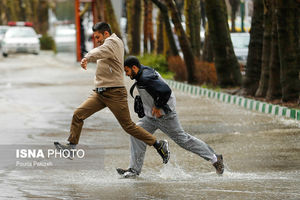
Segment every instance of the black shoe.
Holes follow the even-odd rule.
[[[159,153],[163,160],[163,163],[166,164],[168,163],[170,157],[170,153],[167,140],[160,140],[159,143],[159,147],[157,148],[157,152]]]
[[[216,173],[220,175],[222,175],[224,171],[223,156],[221,155],[216,155],[217,159],[217,163],[216,161],[213,165],[216,169]]]
[[[136,178],[139,174],[136,170],[132,169],[133,168],[125,169],[118,168],[116,169],[118,173],[118,174],[122,176],[124,178]]]
[[[76,149],[76,145],[72,144],[69,143],[65,145],[61,144],[58,142],[54,142],[54,144],[55,148],[59,151],[63,151],[65,159],[66,158],[68,158],[72,160],[74,156],[74,151],[70,151],[73,149]]]

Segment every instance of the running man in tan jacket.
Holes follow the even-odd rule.
[[[78,144],[84,120],[90,116],[106,107],[108,107],[114,115],[122,127],[127,133],[151,146],[154,146],[162,158],[165,164],[168,162],[170,154],[167,141],[163,140],[157,141],[155,137],[144,129],[136,125],[131,119],[127,99],[127,93],[124,82],[124,46],[122,40],[115,35],[117,34],[112,33],[109,24],[102,22],[98,22],[93,27],[94,37],[95,41],[99,46],[91,50],[81,61],[81,67],[86,70],[88,62],[96,62],[97,66],[94,83],[95,83],[94,93],[75,110],[72,121],[70,131],[70,135],[68,139],[69,143],[65,145],[56,142],[54,143],[57,149],[62,150],[70,149],[75,149],[77,144]]]

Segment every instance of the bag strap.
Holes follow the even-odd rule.
[[[136,86],[137,82],[137,81],[131,86],[130,91],[130,93],[133,98],[134,98],[133,93],[134,87]],[[140,68],[141,74],[143,72],[144,68]]]
[[[135,87],[137,83],[136,81],[131,87],[130,89],[130,93],[133,98],[134,98],[133,93]]]

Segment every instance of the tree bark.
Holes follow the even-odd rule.
[[[141,16],[141,0],[133,0],[131,1],[126,1],[127,3],[127,10],[128,30],[128,41],[129,53],[135,55],[139,55],[140,53],[140,46],[141,20],[140,22]]]
[[[95,12],[94,15],[95,17],[96,15],[97,19],[94,19],[94,22],[102,21],[106,21],[105,16],[105,5],[104,0],[95,0],[95,3],[96,9],[92,10]]]
[[[196,57],[199,61],[200,59],[200,50],[201,46],[200,33],[200,19],[201,21],[200,14],[200,1],[198,0],[188,0],[190,1],[185,1],[184,6],[184,11],[186,26],[186,33],[190,42],[193,53]]]
[[[7,13],[7,17],[8,21],[17,21],[18,19],[18,15],[15,8],[14,1],[9,0],[7,3],[8,12]]]
[[[260,77],[259,86],[256,92],[255,96],[260,97],[265,97],[268,89],[269,76],[270,56],[271,50],[270,52],[271,46],[271,40],[272,20],[272,13],[270,1],[273,1],[271,0],[264,0],[264,27],[263,40],[262,59],[261,73]]]
[[[165,0],[168,7],[171,13],[172,19],[173,25],[174,23],[176,33],[178,37],[181,48],[184,56],[184,60],[187,68],[188,76],[188,83],[196,83],[195,74],[195,59],[192,50],[191,46],[187,37],[180,21],[179,15],[173,0]]]
[[[209,33],[211,38],[215,60],[215,64],[218,78],[218,82],[221,87],[240,86],[241,84],[241,77],[240,68],[233,50],[233,46],[230,38],[229,29],[227,21],[227,12],[225,2],[224,0],[210,0],[205,2],[209,28]]]
[[[120,38],[122,39],[121,30],[120,32],[120,27],[117,20],[116,19],[116,18],[113,6],[112,5],[111,0],[105,0],[105,9],[106,7],[104,14],[105,12],[105,19],[106,19],[105,21],[110,24],[112,31],[113,32]]]
[[[249,95],[254,96],[257,89],[258,88],[259,80],[261,72],[262,57],[263,37],[263,12],[264,14],[263,6],[263,2],[260,0],[254,0],[254,8],[251,25],[250,36],[249,48],[247,61],[246,68],[246,73],[245,78],[243,82],[242,89],[242,94],[245,95]]]
[[[235,22],[236,16],[236,14],[238,10],[240,2],[240,0],[229,0],[229,2],[231,6],[231,32],[236,32]]]
[[[7,24],[7,13],[6,13],[8,9],[7,8],[7,0],[2,0],[4,1],[0,1],[0,23],[3,24]]]
[[[201,20],[202,28],[204,28],[205,30],[206,24],[206,16],[205,5],[205,1],[204,0],[200,0],[200,8],[201,12],[200,10]]]
[[[213,62],[214,60],[213,50],[212,45],[211,39],[210,37],[208,28],[208,24],[206,25],[205,36],[204,45],[203,49],[202,60],[208,62]]]
[[[151,0],[144,0],[144,24],[143,22],[144,30],[144,53],[148,53],[148,52],[152,53],[154,50],[154,43],[155,43],[153,35],[153,30],[152,17],[152,13],[153,7],[152,9],[152,4]],[[148,41],[150,44],[150,49],[148,49]]]
[[[279,49],[281,72],[281,78],[280,80],[282,88],[282,102],[293,101],[297,101],[299,98],[300,83],[299,82],[300,61],[299,54],[300,56],[299,35],[299,1],[297,2],[293,0],[276,0],[277,6],[277,12],[278,34]]]
[[[152,1],[160,10],[160,12],[162,16],[164,23],[165,30],[168,37],[168,40],[170,48],[170,52],[172,56],[179,56],[179,54],[175,41],[172,30],[169,19],[168,10],[166,5],[158,0],[152,0]]]
[[[35,25],[37,32],[44,35],[45,33],[46,35],[49,27],[48,20],[48,1],[39,1],[38,9],[37,18],[38,23],[36,24]]]
[[[156,34],[156,39],[155,50],[156,54],[161,54],[163,53],[164,45],[164,39],[163,35],[164,27],[163,18],[161,12],[162,11],[159,11],[156,22],[156,28],[157,26],[156,31],[157,29]]]
[[[281,98],[281,93],[280,74],[280,65],[278,43],[277,24],[275,10],[275,1],[272,1],[272,9],[272,34],[271,51],[270,58],[269,75],[269,79],[268,88],[266,96],[266,99],[270,100],[279,99]]]
[[[196,0],[195,5],[195,18],[194,16],[195,24],[195,44],[196,42],[195,51],[195,55],[198,60],[201,60],[201,39],[200,35],[201,23],[201,14],[200,1],[198,0]]]
[[[148,0],[143,0],[144,4],[143,3],[144,7],[143,5],[144,11],[143,9],[144,13],[143,11],[144,14],[143,19],[143,48],[144,46],[143,52],[144,54],[148,53],[148,13],[149,15],[148,10]]]

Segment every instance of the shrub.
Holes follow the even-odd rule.
[[[215,67],[214,63],[205,62],[199,61],[195,61],[195,70],[194,75],[196,79],[196,83],[201,85],[204,84],[214,86],[218,85],[217,84],[217,76]],[[187,79],[187,71],[186,66],[182,58],[178,56],[172,56],[168,58],[168,64],[170,71],[174,72],[175,74],[174,79],[178,81],[186,81]]]
[[[56,52],[56,47],[54,39],[50,36],[46,34],[44,35],[40,38],[41,49],[44,50],[54,50],[52,51]]]
[[[187,73],[184,61],[182,59],[180,56],[169,56],[168,59],[168,67],[171,72],[175,73],[174,78],[175,80],[180,81],[186,81],[187,79]]]
[[[158,71],[158,72],[163,74],[168,72],[168,66],[166,60],[164,56],[160,54],[158,55],[150,54],[146,54],[142,56],[138,56],[138,60],[139,59],[141,64],[153,68]]]
[[[214,86],[217,86],[217,77],[215,65],[214,63],[205,62],[201,61],[196,61],[195,64],[196,64],[195,69],[195,76],[197,80],[198,83],[202,85],[203,84]]]

